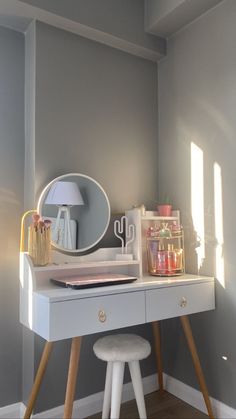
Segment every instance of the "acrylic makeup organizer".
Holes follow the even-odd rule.
[[[137,208],[126,212],[129,222],[134,224],[136,229],[136,239],[134,245],[134,253],[139,260],[140,258],[140,271],[141,275],[145,275],[166,276],[170,277],[184,274],[185,270],[184,251],[184,235],[182,227],[180,223],[180,213],[178,210],[172,211],[172,215],[168,217],[164,216],[159,216],[157,211],[147,211],[143,215]]]
[[[176,220],[166,220],[162,219],[157,221],[156,221],[153,227],[149,227],[146,234],[147,255],[148,267],[148,271],[151,275],[162,276],[174,276],[184,274],[184,242],[183,229]]]

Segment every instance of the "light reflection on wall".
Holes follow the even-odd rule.
[[[24,316],[27,316],[28,324],[30,329],[32,329],[33,325],[33,284],[32,271],[29,267],[25,262],[25,257],[24,252],[20,251],[20,279],[21,293],[24,292],[23,289],[27,290],[28,303],[27,308],[27,312],[24,311]]]
[[[29,279],[28,296],[28,321],[29,327],[32,331],[33,323],[33,286],[32,275],[30,272]]]
[[[215,223],[215,237],[216,241],[215,256],[215,276],[220,283],[225,289],[225,279],[224,264],[223,247],[224,243],[223,226],[223,212],[222,189],[222,177],[221,168],[219,164],[215,162],[214,165],[214,201]]]
[[[204,214],[204,182],[203,159],[203,151],[195,143],[191,142],[191,211],[194,229],[198,237],[199,245],[197,248],[196,247],[198,271],[202,265],[205,258],[205,237]]]

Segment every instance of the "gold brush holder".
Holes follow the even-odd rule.
[[[40,228],[36,229],[32,224],[28,229],[28,250],[29,254],[35,266],[44,266],[50,263],[51,247],[51,231],[50,227],[44,228]]]
[[[51,262],[51,230],[50,226],[44,227],[36,226],[32,224],[28,229],[28,252],[35,266],[44,266]],[[24,253],[24,222],[26,217],[30,214],[35,214],[37,213],[36,209],[25,212],[22,218],[21,225],[21,234],[20,251]]]

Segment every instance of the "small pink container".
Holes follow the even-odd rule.
[[[172,214],[172,205],[166,204],[161,204],[163,205],[158,205],[158,208],[157,206],[159,216],[171,216]]]

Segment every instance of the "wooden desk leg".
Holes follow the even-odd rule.
[[[40,362],[36,375],[34,383],[31,392],[30,396],[24,416],[24,419],[29,419],[32,413],[35,403],[40,387],[43,378],[47,365],[52,348],[53,342],[46,342]]]
[[[156,359],[157,369],[158,373],[159,391],[162,392],[163,392],[164,389],[163,384],[163,375],[162,371],[163,371],[162,365],[161,348],[161,341],[160,330],[159,321],[154,321],[153,323],[152,321],[152,325],[154,340],[155,349]]]
[[[189,348],[192,358],[195,370],[199,383],[204,399],[208,413],[208,416],[212,419],[214,419],[211,403],[208,392],[206,384],[201,366],[197,351],[192,333],[191,326],[189,321],[188,316],[185,315],[180,317],[181,322],[185,335]]]
[[[64,414],[63,418],[66,419],[70,419],[72,415],[74,397],[77,377],[78,365],[79,361],[81,344],[82,338],[80,337],[74,337],[72,340],[70,358],[68,373],[67,385],[65,401]]]

